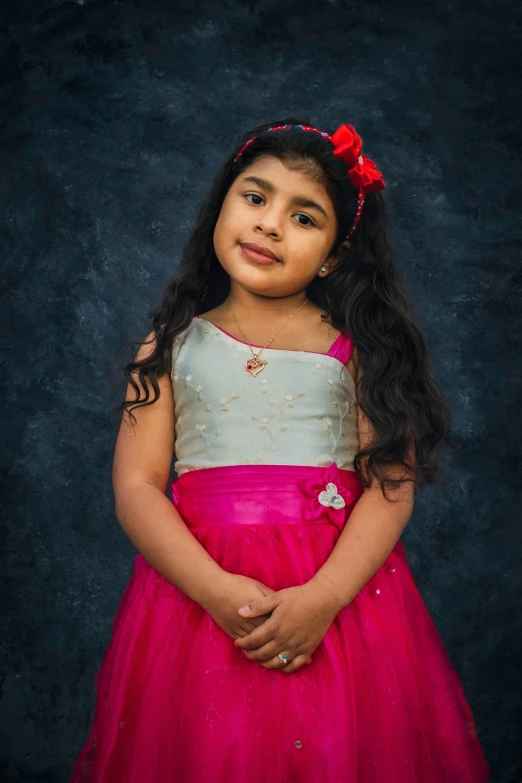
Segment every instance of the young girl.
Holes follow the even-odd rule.
[[[322,131],[292,118],[256,127],[239,140],[212,185],[180,263],[151,319],[153,328],[126,372],[129,383],[123,419],[116,446],[113,471],[117,519],[139,551],[114,621],[112,637],[96,679],[96,708],[90,733],[74,767],[73,783],[480,783],[490,778],[464,691],[413,579],[400,538],[412,512],[418,479],[435,482],[434,448],[448,435],[448,408],[430,372],[424,340],[409,316],[388,237],[382,174],[363,152],[361,139],[351,124]],[[177,479],[166,496],[173,454]]]

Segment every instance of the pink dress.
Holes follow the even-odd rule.
[[[313,663],[290,675],[249,660],[205,610],[163,577],[138,553],[114,620],[112,636],[95,680],[96,706],[88,736],[74,767],[71,783],[407,783],[485,783],[490,778],[470,710],[458,678],[412,576],[400,539],[383,565],[348,606],[340,611],[312,656]],[[193,535],[225,571],[252,577],[277,590],[307,582],[329,557],[363,490],[352,467],[358,441],[354,382],[346,367],[352,347],[351,339],[342,333],[326,354],[266,348],[261,357],[269,362],[256,377],[246,371],[245,362],[251,355],[248,345],[198,316],[174,341],[172,379],[175,404],[175,468],[178,479],[172,483],[172,501]]]

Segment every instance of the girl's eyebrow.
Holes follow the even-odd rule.
[[[298,206],[315,209],[324,215],[328,220],[328,215],[322,206],[315,201],[304,197],[294,196],[292,200],[292,203]],[[272,194],[275,190],[274,186],[268,181],[262,178],[251,175],[243,178],[241,182],[251,182],[266,190]]]

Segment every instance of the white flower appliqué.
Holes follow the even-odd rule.
[[[326,507],[332,506],[333,508],[338,509],[345,507],[345,501],[343,497],[337,493],[337,486],[333,483],[328,483],[326,486],[326,490],[321,491],[318,496],[319,503]]]

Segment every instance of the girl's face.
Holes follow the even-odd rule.
[[[316,275],[324,276],[334,267],[336,259],[329,255],[338,227],[333,205],[323,186],[302,173],[290,170],[277,158],[271,155],[263,155],[243,171],[232,184],[223,203],[214,233],[214,248],[219,261],[231,279],[231,291],[237,285],[253,294],[276,297],[292,296],[303,291]],[[242,243],[255,243],[273,252],[279,260],[272,264],[263,264],[245,255],[242,249]],[[327,267],[327,272],[320,271],[323,265]]]

